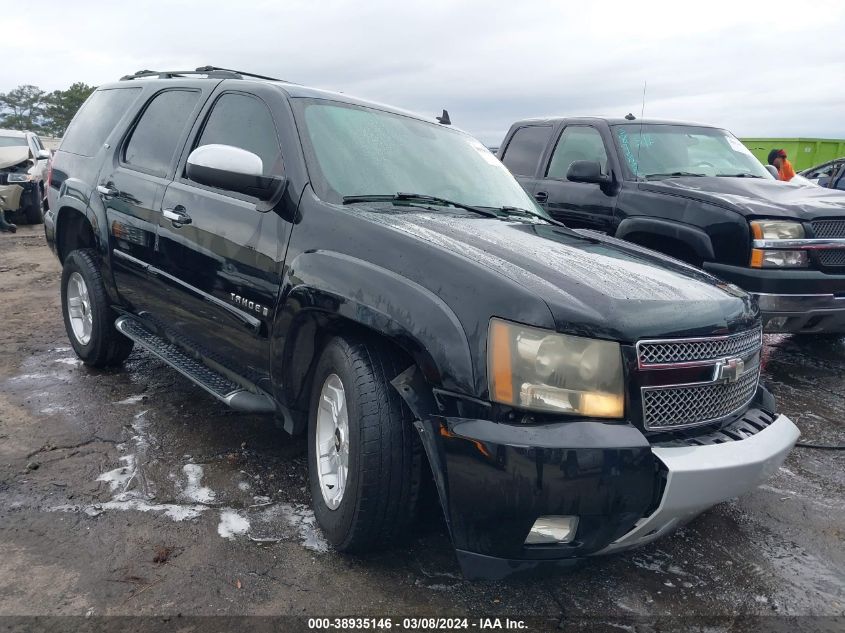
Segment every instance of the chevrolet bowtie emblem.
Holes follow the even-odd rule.
[[[721,360],[716,364],[715,381],[732,383],[737,381],[744,372],[745,364],[741,358],[731,358],[729,359]]]

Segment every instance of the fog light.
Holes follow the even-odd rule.
[[[770,250],[752,249],[750,265],[753,268],[800,268],[808,266],[808,256],[806,251],[796,250]]]
[[[783,330],[789,321],[789,317],[780,316],[782,317],[775,317],[768,320],[764,329],[768,332],[777,332]]]
[[[531,529],[528,536],[525,541],[525,545],[545,545],[572,542],[576,534],[578,523],[578,516],[547,516],[538,518]]]

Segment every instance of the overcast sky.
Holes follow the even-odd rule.
[[[643,85],[647,81],[645,116],[700,121],[724,126],[740,136],[796,136],[845,137],[845,3],[840,1],[786,2],[775,1],[631,2],[405,1],[360,0],[347,2],[331,0],[293,1],[109,2],[40,0],[33,11],[4,12],[0,93],[27,82],[48,90],[63,88],[78,80],[97,85],[143,68],[184,69],[209,64],[276,76],[432,115],[447,107],[454,123],[489,144],[498,144],[512,120],[530,116],[592,114],[616,116],[641,112]]]

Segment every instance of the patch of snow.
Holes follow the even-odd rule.
[[[138,395],[131,396],[119,401],[114,404],[123,405],[128,405],[135,404],[142,401],[145,396],[143,393]]]
[[[238,483],[238,486],[239,490],[243,491],[247,491],[251,489],[251,485],[248,482],[242,481]]]
[[[78,366],[82,364],[81,360],[75,357],[65,357],[67,358],[62,358],[54,360],[55,363],[65,364],[73,366]]]
[[[197,518],[207,507],[200,505],[153,504],[139,498],[129,498],[131,499],[117,500],[84,506],[66,505],[54,506],[51,511],[74,512],[81,511],[90,516],[96,516],[107,510],[151,512],[162,513],[170,519],[177,522]]]
[[[244,517],[234,510],[227,508],[221,511],[220,520],[218,527],[218,534],[224,538],[233,538],[238,535],[246,534],[249,530],[250,524],[249,520]]]
[[[290,526],[297,531],[301,542],[304,547],[313,551],[324,553],[329,551],[329,545],[320,531],[316,524],[316,519],[312,509],[307,506],[300,504],[280,504],[279,506],[282,512],[282,516],[286,519]]]
[[[121,456],[119,460],[123,465],[115,469],[103,473],[98,476],[96,480],[107,482],[112,491],[118,490],[125,491],[136,473],[136,460],[134,455]]]
[[[64,411],[68,409],[63,406],[59,405],[50,405],[40,410],[40,413],[50,415]]]
[[[195,464],[187,464],[182,468],[187,478],[187,482],[182,493],[186,498],[197,503],[206,504],[213,502],[215,498],[216,494],[211,488],[201,485],[201,481],[203,474],[203,469],[201,465]]]
[[[32,373],[28,374],[21,374],[13,377],[9,379],[13,381],[34,380],[39,380],[47,378],[55,378],[51,374],[43,373]]]

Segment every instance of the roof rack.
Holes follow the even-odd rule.
[[[246,76],[247,77],[273,81],[286,81],[284,80],[262,75],[241,71],[211,66],[202,66],[194,70],[174,71],[166,71],[142,70],[138,71],[134,74],[126,75],[120,78],[121,81],[148,78],[156,78],[165,79],[195,75],[204,75],[210,78],[233,79],[242,79]]]

